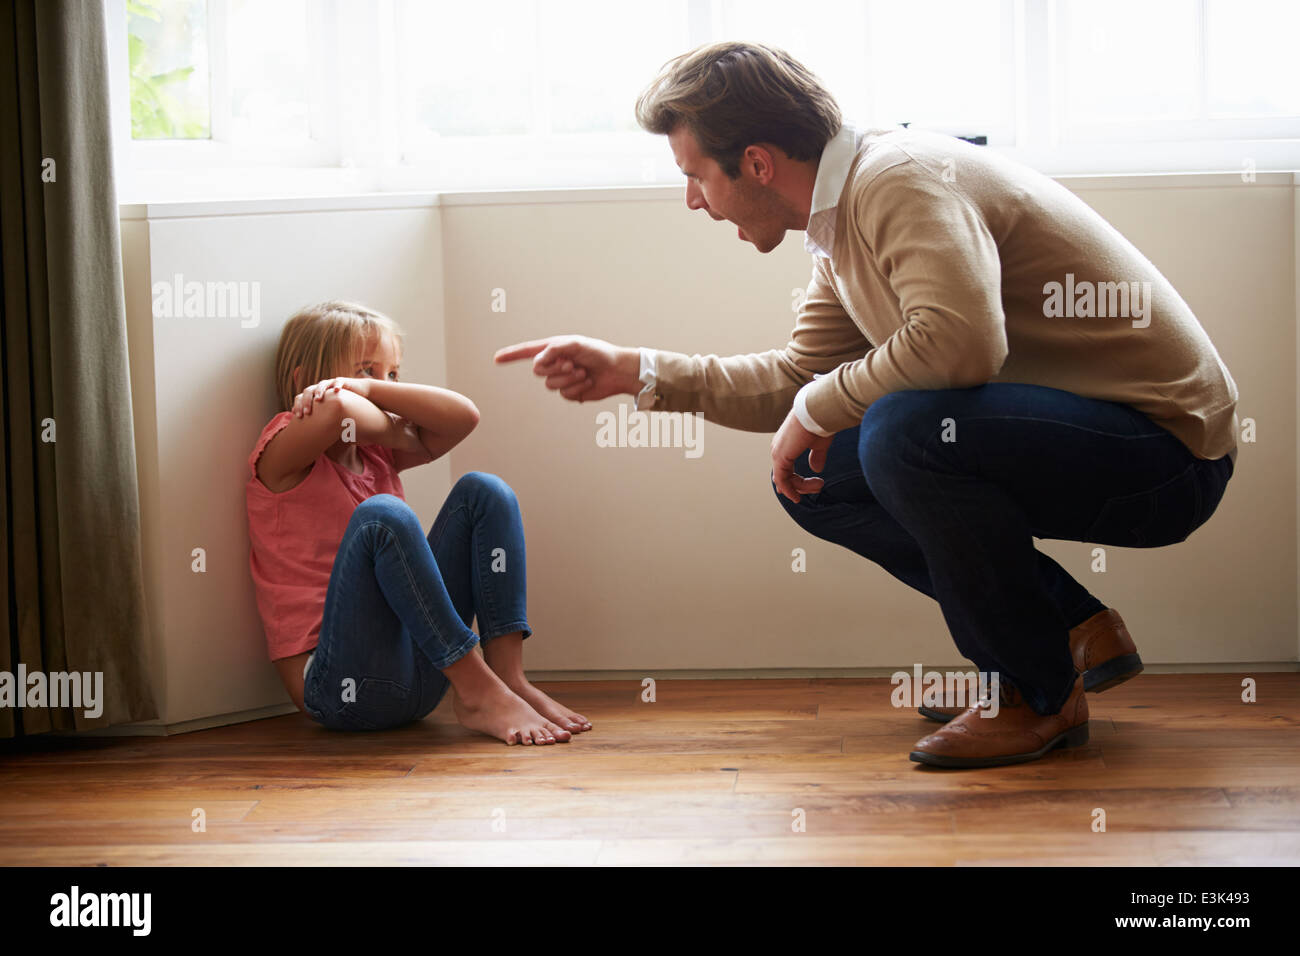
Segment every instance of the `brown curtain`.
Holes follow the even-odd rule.
[[[53,689],[57,675],[89,674],[80,706],[53,706],[71,695],[47,696],[45,706],[0,706],[0,738],[102,727],[158,717],[150,684],[137,487],[117,209],[114,188],[104,5],[98,0],[0,0],[0,285],[2,308],[0,411],[4,547],[0,577],[7,609],[0,649],[0,673],[42,673]],[[101,674],[100,716],[85,717],[97,673]],[[39,679],[15,690],[28,703]]]

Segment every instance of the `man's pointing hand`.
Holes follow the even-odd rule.
[[[494,363],[501,364],[532,357],[534,374],[545,378],[547,388],[558,391],[565,398],[581,402],[598,400],[617,394],[636,394],[640,389],[640,354],[636,348],[622,348],[601,340],[578,335],[562,335],[515,344],[495,352]]]

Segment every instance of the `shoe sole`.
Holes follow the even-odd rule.
[[[1088,693],[1100,693],[1119,685],[1141,673],[1145,669],[1138,653],[1118,656],[1083,673],[1083,690]],[[957,715],[945,714],[924,706],[917,709],[921,716],[940,723],[947,723]]]
[[[1069,748],[1087,744],[1089,740],[1089,724],[1085,723],[1068,730],[1059,735],[1038,751],[1020,754],[983,757],[960,757],[932,754],[921,751],[913,751],[908,755],[912,761],[931,766],[943,768],[970,768],[1002,766],[1031,761],[1040,758],[1056,747]]]
[[[1083,685],[1085,692],[1100,693],[1118,685],[1138,675],[1145,669],[1138,653],[1119,655],[1083,673]]]
[[[924,706],[918,707],[918,713],[923,717],[942,723],[947,723],[958,715],[951,715],[939,712]]]

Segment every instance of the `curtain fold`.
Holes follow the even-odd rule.
[[[3,307],[0,476],[5,544],[0,579],[8,607],[0,647],[0,682],[10,675],[9,689],[23,702],[6,701],[0,684],[0,738],[89,729],[156,718],[159,712],[151,689],[118,215],[114,185],[104,4],[95,0],[0,0],[0,301]],[[45,675],[45,706],[35,697],[41,680],[33,674]]]

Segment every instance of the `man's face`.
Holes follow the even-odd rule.
[[[677,164],[687,177],[686,201],[689,209],[703,209],[716,221],[728,220],[738,225],[738,238],[750,242],[762,253],[769,252],[780,244],[789,225],[791,212],[781,195],[760,180],[749,157],[742,160],[740,177],[734,180],[729,178],[715,160],[702,154],[693,133],[682,123],[667,136]],[[770,183],[772,171],[768,165],[766,176]]]

